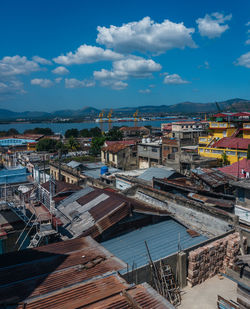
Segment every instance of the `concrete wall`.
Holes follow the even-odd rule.
[[[139,185],[135,188],[131,188],[127,194],[130,194],[143,201],[151,205],[157,206],[169,211],[172,215],[184,225],[192,229],[200,231],[200,232],[209,236],[217,236],[228,231],[232,229],[234,225],[237,221],[238,217],[221,210],[210,207],[198,202],[194,201],[190,201],[184,198],[170,193],[157,190],[147,187],[143,187]]]
[[[142,157],[156,159],[160,161],[161,159],[161,145],[154,145],[156,146],[144,144],[142,145],[138,145],[138,157]],[[152,149],[154,149],[157,151],[152,151]]]

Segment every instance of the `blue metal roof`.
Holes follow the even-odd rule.
[[[27,177],[29,174],[26,169],[25,167],[20,166],[15,168],[9,169],[3,168],[5,169],[0,170],[0,184],[5,184],[5,183],[9,184],[14,183],[25,182],[27,181]]]
[[[172,219],[157,224],[146,226],[131,232],[109,240],[102,243],[104,247],[126,263],[132,268],[132,265],[135,264],[137,268],[142,266],[148,264],[148,257],[144,241],[146,240],[153,260],[158,260],[174,253],[178,251],[178,245],[179,233],[180,235],[180,241],[181,249],[184,249],[205,241],[207,237],[201,235],[197,237],[193,238],[186,232],[186,228],[174,220]]]
[[[74,169],[75,168],[76,168],[82,165],[83,164],[73,160],[71,161],[68,163],[67,162],[67,166],[68,166]]]
[[[29,143],[35,142],[35,140],[29,139],[13,138],[3,138],[5,139],[0,139],[0,146],[12,146],[27,145],[25,144]]]
[[[148,181],[152,181],[153,177],[158,178],[168,178],[174,174],[176,172],[172,169],[166,168],[162,168],[152,167],[148,169],[147,170],[137,178],[142,179]]]

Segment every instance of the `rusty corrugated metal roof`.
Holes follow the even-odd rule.
[[[11,303],[24,300],[39,295],[47,293],[78,283],[115,271],[125,268],[126,264],[114,256],[90,237],[86,237],[48,245],[35,249],[26,249],[22,251],[0,255],[0,304],[7,303]]]
[[[42,298],[38,295],[31,299],[26,302],[21,303],[18,308],[22,309],[25,303],[25,309],[50,309],[77,308],[88,305],[88,304],[95,303],[102,299],[109,297],[112,295],[119,293],[123,290],[129,287],[125,280],[117,275],[112,275],[105,278],[100,278],[88,281],[89,282],[82,282],[73,286],[69,286],[48,294]]]
[[[125,290],[118,294],[85,307],[83,308],[94,309],[110,309],[126,308],[130,309],[134,308],[157,309],[174,309],[174,307],[165,299],[161,296],[152,288],[148,284],[144,283],[144,284],[139,285],[129,289]]]
[[[213,187],[216,187],[227,184],[228,183],[232,180],[235,180],[235,177],[232,176],[224,173],[214,168],[200,168],[196,169],[193,169],[192,172],[194,175],[203,181],[207,184]]]
[[[81,189],[82,188],[78,186],[73,184],[68,183],[61,181],[57,181],[56,179],[55,184],[55,194],[61,193],[64,192],[73,191],[73,192],[77,191]],[[40,185],[49,192],[50,190],[50,182],[48,181]]]
[[[57,217],[62,219],[65,228],[75,237],[85,236],[90,235],[94,238],[101,234],[102,232],[121,220],[129,214],[131,208],[130,205],[123,196],[118,193],[96,188],[91,188],[91,190],[83,190],[74,198],[76,194],[71,197],[69,203],[62,202],[57,208]]]

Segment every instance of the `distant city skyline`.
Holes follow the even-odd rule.
[[[132,106],[173,104],[185,101],[202,102],[221,101],[236,97],[246,99],[250,99],[250,2],[246,0],[238,1],[197,1],[193,0],[161,1],[140,1],[100,1],[36,0],[19,0],[0,1],[0,31],[1,35],[0,64],[0,108],[16,111],[51,111],[63,109],[79,109],[85,106],[91,106],[99,109]]]

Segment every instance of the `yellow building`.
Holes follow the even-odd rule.
[[[250,139],[244,138],[226,137],[216,141],[212,142],[210,145],[200,146],[198,147],[198,151],[199,155],[205,157],[221,159],[223,154],[225,153],[230,163],[231,164],[236,162],[242,159],[247,157],[247,152],[248,146],[250,143]]]
[[[226,122],[209,122],[209,127],[210,135],[216,138],[230,137],[235,133],[236,129],[236,128],[234,123]]]
[[[244,123],[243,126],[243,138],[245,138],[249,139],[250,137],[250,123]]]

